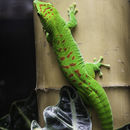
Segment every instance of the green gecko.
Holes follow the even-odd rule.
[[[102,74],[99,67],[104,66],[109,67],[109,65],[102,64],[101,61],[103,60],[102,56],[99,60],[100,61],[93,60],[95,61],[94,63],[90,63],[84,62],[84,60],[80,53],[79,49],[76,42],[73,37],[71,31],[77,24],[77,21],[75,17],[76,12],[77,14],[76,5],[74,4],[69,8],[68,13],[70,20],[67,22],[62,18],[57,10],[52,4],[44,2],[42,2],[38,0],[34,0],[34,2],[33,3],[38,15],[39,15],[43,28],[44,32],[45,31],[48,42],[51,43],[57,57],[58,62],[63,73],[66,78],[72,86],[76,87],[77,90],[80,95],[86,104],[88,104],[95,109],[96,112],[101,122],[102,129],[105,130],[113,130],[113,122],[111,108],[106,94],[104,90],[98,82],[94,79],[95,77],[95,71],[99,71],[100,72],[100,76],[102,76]]]

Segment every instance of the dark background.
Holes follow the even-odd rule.
[[[27,97],[31,92],[31,90],[35,88],[36,81],[35,80],[35,51],[33,23],[33,11],[32,0],[0,0],[0,117],[8,113],[10,104],[15,100],[17,99],[21,99]]]

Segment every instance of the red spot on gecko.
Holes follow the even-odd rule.
[[[82,85],[82,83],[77,84],[80,85]]]
[[[66,41],[64,40],[61,42],[64,43]]]
[[[86,75],[86,79],[88,76],[89,75]]]
[[[85,82],[87,81],[83,80],[84,83],[87,83]]]
[[[71,51],[67,56],[68,59],[72,53]]]
[[[72,82],[76,82],[76,80],[72,80]]]
[[[73,61],[75,58],[75,56],[73,56],[72,59]]]
[[[58,40],[57,43],[58,44],[61,42]]]
[[[90,83],[87,84],[90,85]]]
[[[51,16],[48,17],[51,18]]]
[[[64,36],[62,35],[61,33],[60,37]]]
[[[80,70],[75,70],[75,72],[80,78],[81,76],[81,75],[79,71]]]
[[[64,51],[68,50],[66,49],[68,48],[64,48]]]
[[[63,72],[66,74],[67,76],[67,72]]]
[[[95,93],[98,94],[98,92],[99,91],[95,90]]]
[[[44,9],[43,12],[44,13],[47,9]]]
[[[50,12],[47,13],[50,14]]]
[[[43,10],[43,14],[47,9],[50,9],[50,7],[46,8]],[[40,7],[40,9],[41,9],[41,8]]]
[[[54,13],[51,14],[54,15]]]
[[[45,15],[46,18],[47,14],[47,12]]]
[[[69,76],[70,78],[73,77],[74,74],[70,74]]]
[[[53,11],[53,9],[50,9],[50,11]]]
[[[58,51],[61,52],[62,48],[59,48]]]
[[[49,7],[45,9],[50,9],[50,7]]]
[[[76,64],[77,63],[74,63],[70,64],[70,66],[75,66]]]
[[[45,5],[41,4],[38,6],[40,7],[40,11],[42,11],[42,6],[43,6]]]
[[[86,89],[90,90],[89,87],[86,87]]]
[[[65,57],[62,57],[59,59],[64,60],[65,60]]]
[[[61,66],[64,68],[69,69],[69,66]]]

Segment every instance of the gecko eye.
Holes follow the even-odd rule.
[[[37,14],[40,18],[40,14],[38,13]]]

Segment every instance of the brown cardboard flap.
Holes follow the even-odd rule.
[[[59,10],[61,16],[68,20],[67,11],[69,5],[76,1],[79,12],[76,15],[76,17],[78,22],[78,26],[74,29],[73,35],[79,46],[82,55],[87,62],[93,62],[93,58],[96,57],[97,59],[101,56],[105,57],[104,58],[104,63],[108,63],[112,66],[110,70],[103,68],[102,71],[104,75],[101,80],[98,76],[97,79],[101,84],[101,85],[105,87],[114,86],[130,86],[130,55],[129,50],[130,46],[129,33],[129,25],[130,9],[129,5],[128,0],[89,0],[50,0],[45,1],[53,3],[55,7]],[[59,68],[55,55],[50,44],[47,42],[44,34],[42,28],[40,21],[34,10],[35,35],[36,51],[37,73],[37,89],[53,88],[57,89],[66,84],[68,84]]]

